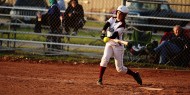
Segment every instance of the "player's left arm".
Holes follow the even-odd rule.
[[[129,42],[127,41],[120,40],[116,39],[109,39],[111,40],[118,43],[123,44],[127,46]]]
[[[118,40],[120,39],[115,39],[117,37],[122,35],[125,28],[124,27],[120,27],[119,29],[118,27],[115,33],[116,33],[115,37],[116,36],[114,39],[114,37],[110,39],[113,40],[115,42],[126,45],[128,45],[128,41]]]

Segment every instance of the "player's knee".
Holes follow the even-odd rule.
[[[103,58],[102,59],[100,65],[106,67],[107,67],[107,65],[109,61],[109,59]]]
[[[108,63],[110,58],[104,57],[103,57],[101,61],[105,63]]]
[[[120,68],[115,69],[118,71],[116,72],[122,73],[124,71],[122,70],[124,69]]]
[[[117,72],[122,73],[126,73],[128,71],[126,69],[122,68],[116,68]]]
[[[116,68],[117,72],[121,73],[123,71],[121,69],[117,69]]]

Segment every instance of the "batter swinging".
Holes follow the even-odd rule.
[[[105,71],[108,63],[111,57],[113,56],[115,61],[115,66],[117,71],[123,73],[131,75],[136,80],[138,84],[142,85],[142,81],[140,76],[138,72],[134,72],[128,68],[123,65],[123,63],[124,47],[121,43],[113,41],[114,40],[110,40],[106,43],[103,56],[101,60],[100,67],[99,79],[98,79],[97,83],[98,85],[102,85],[102,78]],[[116,17],[111,17],[104,26],[102,32],[101,39],[102,39],[107,36],[107,37],[111,39],[115,39],[122,40],[123,31],[124,31],[126,25],[125,20],[125,18],[128,12],[128,8],[125,6],[122,5],[118,7],[116,13]]]

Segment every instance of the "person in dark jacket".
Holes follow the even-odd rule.
[[[65,19],[64,17],[65,21],[65,28],[66,34],[69,34],[70,32],[70,28],[74,28],[72,35],[75,35],[73,36],[77,35],[78,29],[83,27],[84,23],[85,23],[84,18],[84,11],[82,5],[81,6],[78,2],[78,0],[70,0],[69,4],[68,2],[68,7],[65,12],[64,15]]]
[[[153,53],[159,54],[160,56],[159,64],[163,64],[167,63],[168,59],[174,55],[175,55],[184,49],[184,47],[186,47],[190,42],[188,38],[184,35],[184,29],[182,29],[182,27],[178,25],[176,25],[175,27],[174,25],[173,32],[174,33],[171,33],[166,36],[162,38],[162,40],[161,44],[158,45],[158,47],[154,48]]]
[[[58,5],[57,0],[49,0],[50,5],[51,5],[47,13],[43,14],[39,13],[37,13],[36,23],[35,25],[34,32],[39,33],[41,33],[41,25],[44,24],[42,25],[46,25],[50,26],[50,32],[48,33],[53,34],[61,34],[60,28],[61,22],[60,17],[61,13],[59,7],[59,3]],[[48,36],[47,39],[48,42],[61,42],[61,38],[60,37],[52,36]],[[61,46],[53,45],[48,45],[50,44],[46,45],[49,47],[47,48],[58,48]]]

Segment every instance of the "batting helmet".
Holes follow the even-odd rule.
[[[127,7],[123,5],[120,5],[117,9],[117,11],[121,11],[123,13],[128,13],[129,11]]]

